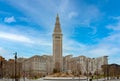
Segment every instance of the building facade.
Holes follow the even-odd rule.
[[[91,74],[91,75],[96,73],[97,71],[98,74],[102,74],[102,70],[101,66],[104,65],[108,64],[107,56],[100,57],[96,58],[91,58],[84,56],[72,57],[72,55],[68,55],[64,57],[63,58],[63,62],[64,72],[71,72],[77,75],[78,74],[83,74],[81,75],[87,74]]]
[[[5,60],[5,57],[4,59],[1,55],[0,58],[0,78],[4,77],[3,76],[3,68]]]
[[[52,56],[43,55],[43,56],[36,55],[32,57],[25,60],[24,61],[22,65],[23,72],[25,73],[25,76],[30,77],[35,77],[33,76],[39,77],[52,73],[53,65],[53,63]]]
[[[18,62],[17,61],[15,65],[15,61],[14,59],[9,59],[8,61],[4,59],[3,61],[2,59],[2,63],[0,67],[1,71],[0,69],[0,78],[4,78],[2,77],[7,78],[15,78],[15,73],[17,78],[22,77],[22,63]],[[16,65],[16,70],[15,72],[15,67]]]
[[[107,77],[109,79],[117,79],[115,78],[119,79],[120,75],[120,65],[116,64],[108,64],[106,65],[102,65],[102,69],[104,74],[104,77]]]

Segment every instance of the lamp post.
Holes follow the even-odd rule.
[[[14,56],[15,60],[15,81],[18,81],[16,76],[17,70],[16,71],[16,66],[17,60],[16,62],[17,58],[17,52],[14,53],[15,57]]]
[[[0,68],[1,71],[0,76],[1,74],[0,78],[4,79],[3,78],[3,59],[4,58],[0,57],[0,66],[1,70]]]

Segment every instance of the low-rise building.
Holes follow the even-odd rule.
[[[101,74],[102,73],[102,69],[101,66],[107,64],[108,64],[107,56],[100,57],[96,58],[91,58],[83,56],[73,57],[71,56],[73,55],[68,55],[64,57],[63,60],[63,65],[64,63],[63,67],[64,65],[63,69],[64,67],[63,71],[66,71],[64,72],[69,71],[78,73],[78,71],[82,74],[95,74],[96,73]]]
[[[22,63],[18,62],[17,61],[15,65],[15,60],[14,59],[10,59],[7,61],[5,60],[2,66],[2,76],[8,78],[15,78],[15,74],[16,72],[16,77],[21,77],[22,75]],[[16,68],[16,69],[15,70],[15,68]]]
[[[38,76],[38,77],[42,75],[45,75],[49,73],[52,73],[52,68],[53,70],[52,63],[53,65],[52,58],[51,56],[44,55],[42,56],[36,55],[32,57],[25,60],[24,61],[22,65],[22,68],[26,76]]]

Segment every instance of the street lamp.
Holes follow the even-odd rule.
[[[14,53],[15,57],[14,56],[15,60],[15,81],[18,81],[16,75],[17,71],[16,68],[16,64],[17,60],[16,62],[17,58],[17,52]]]

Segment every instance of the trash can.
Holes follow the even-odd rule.
[[[89,79],[89,81],[92,81],[92,79]]]

